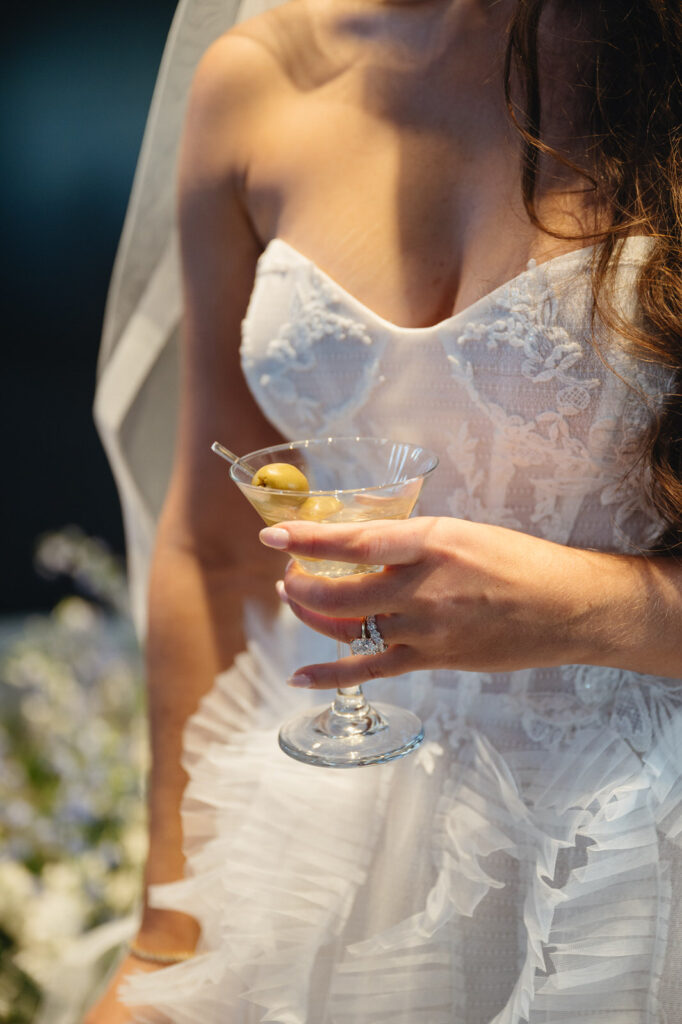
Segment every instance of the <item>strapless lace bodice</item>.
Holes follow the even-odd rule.
[[[375,314],[291,246],[277,238],[263,252],[243,331],[242,362],[247,381],[264,412],[287,438],[350,434],[393,436],[419,442],[436,451],[441,463],[420,504],[421,513],[457,516],[516,528],[559,542],[616,550],[649,545],[660,527],[646,507],[641,472],[622,479],[635,461],[636,446],[657,397],[667,385],[662,375],[635,361],[620,342],[600,331],[595,340],[612,369],[607,368],[591,339],[589,249],[563,255],[537,267],[532,261],[527,270],[462,311],[430,328],[400,328]],[[632,301],[632,276],[647,242],[638,238],[627,241],[619,285],[622,304]]]
[[[169,1022],[316,1024],[677,1024],[682,997],[678,963],[682,946],[682,688],[677,682],[592,666],[566,666],[509,673],[422,672],[373,684],[389,699],[420,712],[427,737],[419,752],[393,764],[347,772],[310,768],[282,757],[276,739],[279,723],[318,696],[289,691],[281,681],[294,667],[335,657],[331,647],[283,608],[275,624],[247,608],[248,648],[206,697],[186,732],[185,755],[191,779],[183,808],[189,878],[154,891],[154,900],[200,917],[203,956],[160,972],[136,976],[127,988],[130,1002],[159,1009]],[[373,313],[289,244],[276,239],[263,253],[243,329],[242,362],[247,381],[266,416],[288,438],[354,433],[417,441],[437,451],[442,463],[422,494],[421,513],[464,517],[523,530],[555,541],[617,551],[642,549],[660,527],[647,504],[641,467],[632,469],[639,439],[667,386],[665,375],[636,361],[620,339],[602,331],[591,341],[588,249],[528,269],[468,308],[430,328],[402,329]],[[615,298],[628,314],[634,274],[647,242],[627,241]]]

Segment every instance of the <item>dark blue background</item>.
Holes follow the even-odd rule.
[[[37,577],[32,566],[33,545],[38,534],[73,523],[123,551],[120,511],[114,485],[92,421],[91,410],[101,321],[109,278],[158,65],[175,6],[174,0],[92,0],[88,3],[15,3],[10,17],[3,15],[2,95],[0,101],[2,249],[4,253],[2,336],[4,365],[0,380],[2,418],[1,477],[2,577],[0,613],[49,607],[59,595],[59,587]]]

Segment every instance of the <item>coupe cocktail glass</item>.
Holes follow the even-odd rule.
[[[268,525],[299,519],[335,523],[408,518],[414,508],[424,482],[437,465],[438,457],[421,446],[372,437],[335,437],[290,442],[246,454],[233,463],[229,475]],[[351,767],[382,763],[402,756],[416,748],[424,737],[420,718],[406,709],[382,703],[368,704],[359,685],[339,690],[331,706],[321,711],[319,706],[306,711],[284,724],[279,735],[280,748],[290,756],[308,764],[330,767]],[[253,471],[274,463],[290,463],[303,472],[309,484],[309,491],[278,490],[252,484]],[[297,561],[307,572],[331,578],[383,570],[383,566],[298,557]]]

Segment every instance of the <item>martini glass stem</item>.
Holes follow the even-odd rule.
[[[366,715],[369,707],[360,685],[350,687],[338,689],[332,707],[335,714],[343,715],[345,717],[353,717]]]
[[[332,706],[333,713],[349,718],[365,719],[370,709],[360,685],[338,688]],[[346,645],[341,641],[337,639],[337,660],[347,655]]]
[[[372,706],[367,702],[360,685],[337,689],[336,696],[330,707],[320,716],[319,723],[322,731],[332,736],[350,736],[377,732],[385,727],[385,722]],[[337,641],[337,653],[339,658],[345,654],[342,643]]]

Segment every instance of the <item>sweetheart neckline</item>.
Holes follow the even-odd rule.
[[[526,268],[461,309],[435,324],[417,327],[399,325],[381,316],[356,297],[325,271],[313,260],[283,238],[276,236],[266,244],[257,261],[259,268],[276,246],[281,247],[300,260],[310,266],[350,303],[391,332],[422,335],[427,333],[444,329],[475,310],[479,306],[513,285],[533,270],[547,268],[561,262],[591,254],[596,246],[591,244],[556,256],[538,263],[532,257],[528,262]],[[628,245],[635,241],[648,241],[647,236],[634,235],[624,239],[624,244]]]

